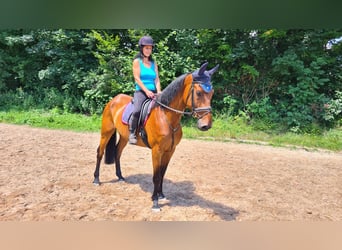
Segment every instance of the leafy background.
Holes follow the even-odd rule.
[[[216,116],[244,117],[248,123],[259,124],[266,128],[279,128],[296,132],[311,132],[316,129],[340,126],[342,115],[342,56],[342,44],[335,45],[331,50],[324,49],[327,41],[342,35],[342,30],[335,29],[112,29],[5,29],[0,31],[0,108],[4,110],[13,109],[26,110],[34,108],[57,109],[65,112],[89,114],[100,114],[105,104],[110,98],[119,93],[133,94],[132,59],[138,50],[137,46],[138,40],[142,35],[150,34],[157,44],[153,55],[159,66],[161,82],[163,88],[180,74],[193,71],[207,60],[210,68],[220,63],[220,68],[213,78],[215,93],[212,103]]]

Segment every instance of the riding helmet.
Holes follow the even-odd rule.
[[[149,36],[144,36],[140,38],[139,41],[139,47],[145,46],[147,45],[154,46],[154,42],[152,38]]]

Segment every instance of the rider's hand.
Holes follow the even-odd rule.
[[[148,90],[144,93],[148,96],[146,97],[153,99],[154,97],[154,93],[151,91]]]

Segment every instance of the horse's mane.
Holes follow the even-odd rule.
[[[159,101],[165,105],[170,105],[170,102],[174,99],[177,94],[179,89],[183,86],[185,78],[188,74],[184,74],[178,77],[169,84],[162,92],[158,98]]]

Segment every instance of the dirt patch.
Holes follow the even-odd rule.
[[[76,221],[80,220],[93,221],[111,220],[118,221],[220,221],[224,220],[251,221],[287,221],[300,220],[305,221],[342,220],[342,153],[314,152],[245,144],[190,140],[183,139],[177,148],[168,168],[164,184],[164,192],[168,200],[161,203],[162,211],[157,213],[151,211],[152,175],[151,154],[150,149],[127,145],[122,157],[122,169],[126,182],[118,182],[115,175],[114,166],[102,164],[100,177],[103,184],[97,188],[92,183],[99,137],[99,133],[78,133],[66,131],[42,129],[14,125],[0,124],[0,221]]]

